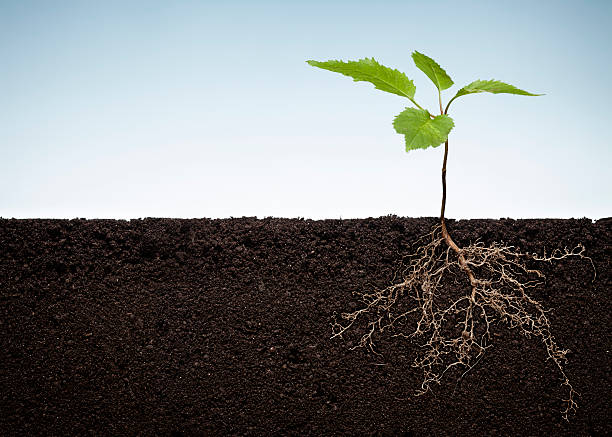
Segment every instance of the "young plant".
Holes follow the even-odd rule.
[[[407,98],[414,107],[408,107],[394,118],[393,125],[397,133],[404,135],[406,151],[436,147],[444,143],[444,154],[442,166],[442,192],[440,224],[425,238],[429,241],[409,257],[410,263],[403,272],[401,281],[381,290],[359,293],[364,307],[353,312],[340,314],[344,322],[333,321],[332,337],[342,337],[356,322],[365,320],[365,333],[360,337],[356,347],[365,347],[374,352],[374,336],[386,330],[396,332],[395,336],[407,338],[425,337],[424,354],[415,359],[414,366],[422,369],[425,376],[417,395],[429,392],[431,383],[439,383],[445,373],[454,368],[465,368],[461,378],[479,361],[487,348],[493,325],[503,323],[527,336],[538,336],[544,344],[548,355],[560,372],[562,384],[568,391],[563,417],[567,420],[570,413],[576,410],[575,392],[564,370],[568,351],[560,349],[552,336],[550,322],[542,305],[528,293],[544,276],[540,271],[528,267],[524,260],[550,262],[573,256],[590,259],[584,255],[584,247],[580,245],[571,250],[558,250],[547,256],[523,253],[514,248],[495,243],[488,247],[478,243],[460,248],[451,237],[445,221],[446,187],[446,168],[449,145],[448,136],[454,126],[452,118],[448,115],[451,104],[460,97],[475,93],[512,94],[526,96],[540,96],[496,80],[477,80],[463,87],[444,106],[441,94],[455,83],[441,66],[426,55],[415,51],[412,55],[415,64],[434,84],[438,92],[439,114],[435,115],[420,105],[415,98],[416,86],[403,72],[380,65],[373,57],[354,61],[306,61],[312,66],[343,74],[357,81],[371,82],[377,89]],[[456,291],[450,296],[440,293],[444,274],[458,272],[463,276],[466,288]],[[405,333],[406,326],[416,326]]]

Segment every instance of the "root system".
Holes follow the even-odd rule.
[[[408,257],[407,265],[393,284],[383,289],[358,294],[364,306],[356,311],[344,313],[332,323],[332,338],[341,337],[360,319],[367,327],[354,348],[363,347],[375,353],[375,336],[386,331],[397,337],[420,340],[424,352],[414,359],[414,367],[423,370],[423,382],[415,395],[421,395],[430,391],[432,383],[439,384],[443,376],[453,368],[460,368],[462,378],[477,364],[491,345],[492,331],[503,326],[516,330],[525,336],[539,338],[546,350],[548,358],[555,364],[566,392],[562,412],[566,421],[577,408],[577,395],[564,368],[568,351],[558,345],[552,333],[547,311],[532,293],[545,276],[531,264],[558,262],[569,257],[578,257],[590,260],[582,245],[542,255],[523,253],[514,247],[496,243],[487,246],[482,243],[476,243],[460,249],[453,243],[449,245],[445,226],[437,226],[430,234],[420,240],[418,250]],[[456,281],[452,294],[442,293],[442,281],[446,275],[465,279]]]

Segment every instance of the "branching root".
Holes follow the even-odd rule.
[[[354,348],[363,347],[375,353],[375,335],[388,331],[394,336],[420,340],[423,351],[414,361],[413,366],[423,371],[422,384],[416,394],[421,395],[430,391],[432,382],[439,384],[443,376],[451,369],[458,368],[461,373],[460,379],[477,364],[490,344],[493,326],[503,324],[518,331],[527,337],[537,337],[544,343],[548,357],[559,370],[561,382],[567,392],[562,413],[565,420],[577,409],[576,394],[564,369],[568,351],[558,346],[551,332],[551,325],[544,306],[529,293],[545,277],[541,271],[530,267],[537,262],[550,263],[572,257],[588,259],[583,246],[579,245],[572,249],[556,250],[550,254],[541,256],[520,252],[516,248],[495,243],[489,246],[477,243],[461,249],[459,255],[445,242],[440,225],[422,239],[418,250],[408,258],[407,266],[393,285],[371,292],[357,293],[363,306],[355,311],[342,314],[332,322],[332,338],[341,337],[348,332],[362,329]],[[456,279],[452,293],[442,292],[442,280],[447,277]],[[466,264],[474,275],[467,281]]]

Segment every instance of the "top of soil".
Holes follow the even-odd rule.
[[[359,307],[353,292],[388,285],[417,240],[438,222],[435,218],[410,219],[391,216],[374,219],[335,220],[257,219],[31,220],[0,219],[0,363],[0,435],[321,435],[549,435],[562,436],[611,435],[611,290],[612,220],[449,220],[449,228],[458,244],[504,242],[531,253],[584,244],[595,265],[597,278],[589,261],[574,258],[541,267],[547,280],[532,293],[546,306],[558,345],[571,350],[566,371],[579,395],[579,410],[567,424],[561,417],[563,391],[558,374],[539,339],[526,338],[502,326],[496,327],[493,347],[463,379],[447,378],[429,394],[414,398],[423,375],[411,366],[420,349],[418,344],[383,336],[377,345],[382,358],[362,349],[350,350],[351,340],[330,340],[332,315]]]

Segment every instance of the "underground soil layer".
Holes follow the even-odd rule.
[[[449,229],[459,246],[478,240],[486,244],[502,241],[529,253],[584,244],[598,275],[588,260],[575,258],[540,266],[547,279],[532,294],[546,306],[555,338],[560,347],[570,349],[566,372],[578,394],[579,409],[566,423],[561,415],[565,393],[558,373],[539,338],[527,338],[501,325],[492,327],[493,340],[482,361],[461,379],[451,375],[424,396],[414,397],[424,375],[411,365],[422,349],[417,342],[384,335],[377,338],[377,355],[362,349],[351,349],[352,339],[330,339],[333,314],[361,308],[355,293],[389,285],[419,236],[426,235],[437,222],[434,218],[412,219],[392,216],[350,220],[255,219],[33,220],[0,219],[0,435],[169,435],[387,435],[391,436],[526,435],[565,436],[611,435],[611,290],[612,220],[449,220]],[[444,290],[462,283],[451,278],[443,284]]]

